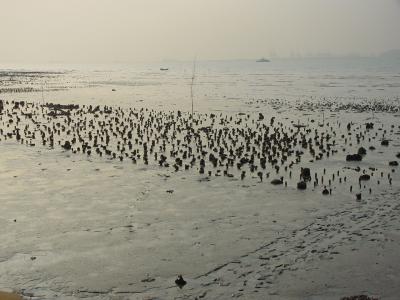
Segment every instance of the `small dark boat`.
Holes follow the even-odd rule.
[[[265,58],[260,58],[262,59],[259,59],[255,62],[269,62],[271,61]]]
[[[160,68],[160,71],[168,71],[170,69],[168,68]]]

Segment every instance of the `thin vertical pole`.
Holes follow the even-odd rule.
[[[193,71],[191,83],[191,115],[193,119],[194,107],[194,100],[193,87],[195,78],[196,66],[196,58],[193,62]]]

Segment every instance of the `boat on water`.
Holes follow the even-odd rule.
[[[256,61],[257,62],[269,62],[271,61],[265,58],[261,58]]]
[[[160,68],[160,71],[168,71],[170,69],[168,68]]]

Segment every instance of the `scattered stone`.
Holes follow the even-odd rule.
[[[183,279],[182,275],[179,275],[177,279],[175,280],[175,284],[181,289],[188,283]]]
[[[279,178],[281,179],[274,179],[270,182],[272,183],[270,184],[277,185],[283,184],[283,177]]]
[[[69,149],[70,151],[72,147],[70,142],[69,141],[65,141],[64,145],[62,145],[62,148],[68,151]]]
[[[206,294],[207,296],[207,291],[205,291],[199,295],[199,297],[200,299],[205,298]]]
[[[310,168],[301,168],[301,172],[300,177],[305,181],[310,181],[311,179],[311,173]]]
[[[366,174],[364,174],[359,177],[359,181],[366,181],[370,180],[370,175]]]
[[[141,280],[141,282],[154,282],[155,280],[155,278],[150,277],[148,273],[146,278]]]
[[[362,161],[362,155],[358,154],[350,154],[346,156],[346,161]]]
[[[374,124],[370,122],[371,123],[366,123],[365,126],[366,124],[366,129],[373,129],[374,125]]]
[[[358,150],[358,154],[361,155],[366,155],[367,153],[366,149],[364,147],[360,147]]]
[[[359,295],[355,296],[345,297],[341,298],[341,300],[380,300],[378,299],[379,298],[369,297],[365,295]]]
[[[297,189],[301,190],[305,190],[307,187],[307,186],[306,182],[302,181],[301,181],[297,183]]]

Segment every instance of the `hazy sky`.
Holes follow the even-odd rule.
[[[153,61],[167,59],[190,60],[196,56],[200,59],[221,59],[252,58],[275,56],[308,55],[321,53],[342,54],[375,54],[391,49],[400,48],[400,0],[7,0],[0,0],[0,62],[105,62],[128,61]]]

